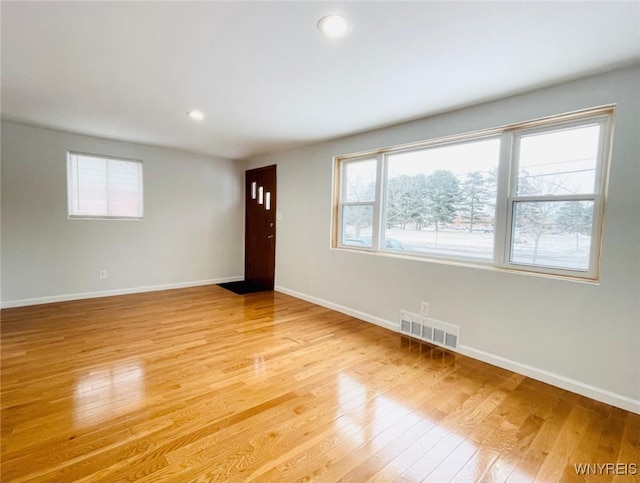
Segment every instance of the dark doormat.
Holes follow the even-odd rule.
[[[264,287],[264,286],[247,281],[238,281],[234,282],[230,282],[218,284],[218,286],[240,295],[258,292],[267,291],[271,291],[272,289]]]

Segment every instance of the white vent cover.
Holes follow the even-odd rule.
[[[460,327],[455,325],[403,311],[401,313],[400,332],[415,338],[448,348],[456,350],[458,347],[460,335]]]

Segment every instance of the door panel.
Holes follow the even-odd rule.
[[[245,280],[270,289],[274,288],[275,266],[276,224],[276,165],[246,171],[245,202]]]

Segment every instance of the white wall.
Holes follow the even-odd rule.
[[[418,311],[420,301],[429,301],[431,317],[461,326],[461,352],[640,413],[640,188],[640,119],[640,66],[625,69],[470,108],[280,154],[249,160],[247,168],[278,164],[278,211],[283,215],[278,224],[276,285],[278,289],[390,327],[397,327],[400,309]],[[330,249],[332,170],[332,156],[503,125],[611,103],[618,103],[602,256],[601,282],[597,285],[521,274],[364,254]]]
[[[4,307],[96,295],[123,293],[156,288],[192,285],[236,278],[243,275],[243,167],[232,161],[166,149],[101,139],[3,122],[2,131],[1,248],[2,303]],[[71,220],[67,218],[66,167],[67,150],[143,160],[144,200],[144,217],[143,221]],[[98,280],[99,269],[107,269],[107,280]]]

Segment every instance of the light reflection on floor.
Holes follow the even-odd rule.
[[[339,411],[343,413],[345,421],[345,430],[349,432],[349,441],[354,447],[358,447],[366,443],[389,427],[401,415],[412,419],[414,424],[424,417],[414,412],[412,408],[404,405],[396,399],[383,394],[377,394],[377,390],[368,388],[366,384],[359,383],[354,377],[344,373],[340,373],[338,381]]]
[[[252,360],[252,367],[254,375],[259,376],[265,376],[267,369],[267,362],[264,356],[254,356]]]
[[[418,424],[426,430],[407,450],[407,459],[400,455],[397,461],[393,459],[380,474],[393,479],[402,476],[411,482],[417,477],[419,482],[426,474],[438,475],[443,460],[452,465],[463,463],[475,456],[477,458],[467,470],[473,472],[474,463],[481,464],[486,455],[477,455],[478,449],[475,443],[464,435],[460,435],[429,417],[429,411],[420,407],[420,403],[413,402],[403,399],[407,394],[400,383],[395,389],[382,393],[375,389],[375,384],[359,382],[358,375],[341,372],[338,377],[338,392],[339,406],[337,410],[342,413],[341,433],[353,452],[364,446],[371,451],[386,452],[390,441],[401,437],[404,430]],[[412,341],[402,341],[401,345],[407,349],[414,350],[436,367],[448,367],[456,362],[455,355],[431,346],[414,345]],[[447,448],[447,454],[440,454],[441,446]],[[377,453],[380,458],[384,459],[384,453]],[[438,405],[436,400],[431,410]],[[404,462],[400,467],[396,462]]]
[[[145,399],[145,371],[143,366],[139,361],[120,363],[104,368],[93,369],[87,373],[78,375],[74,391],[74,422],[77,427],[84,427],[101,422],[124,413],[140,406]]]

